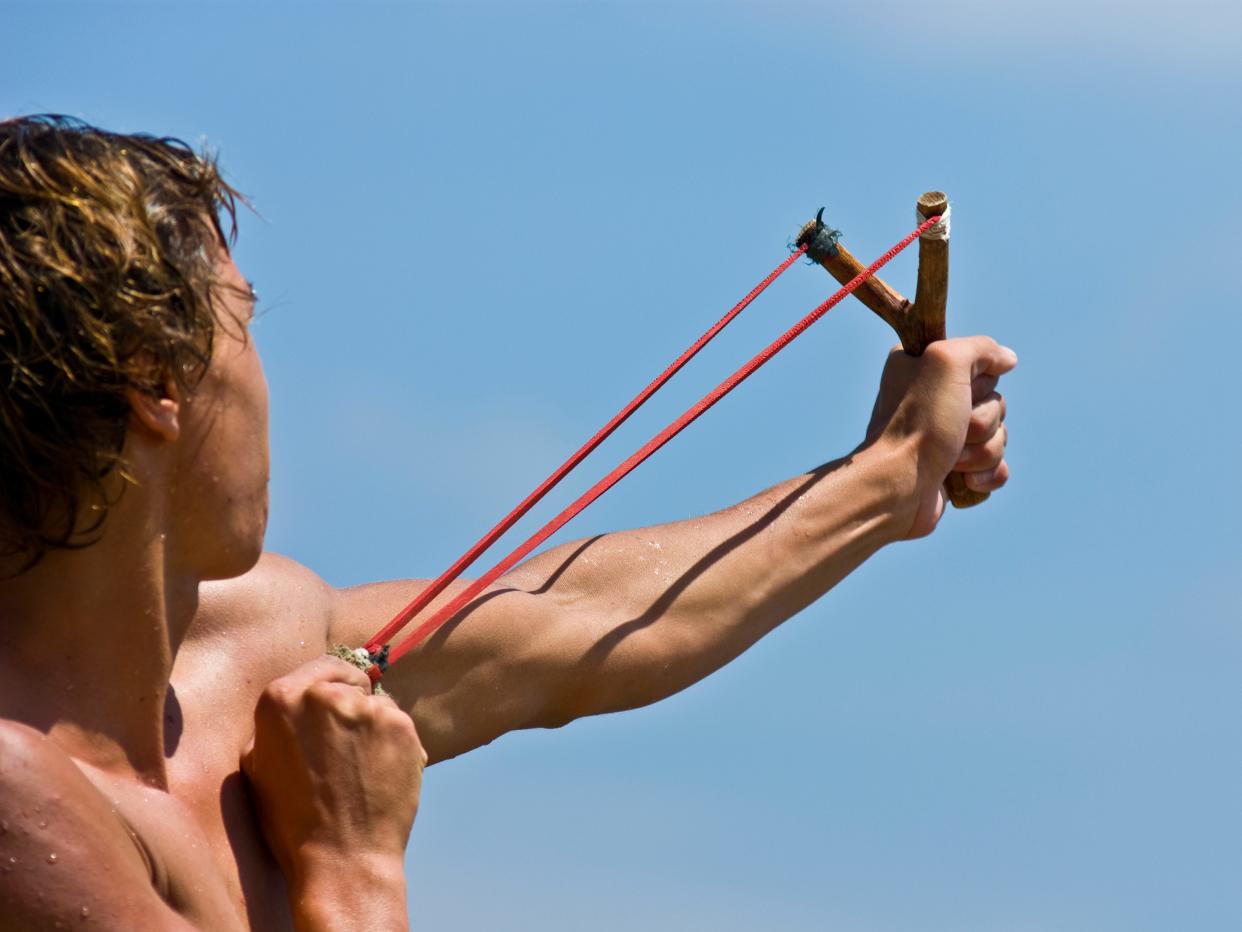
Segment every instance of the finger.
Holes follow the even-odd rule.
[[[994,469],[1003,460],[1007,441],[1007,429],[1001,424],[1001,429],[982,443],[968,444],[960,454],[953,471],[967,473],[982,472]]]
[[[314,682],[337,682],[349,684],[370,693],[370,679],[365,672],[345,661],[331,655],[323,655],[301,665],[280,679],[302,692]]]
[[[373,698],[369,690],[351,683],[326,680],[319,680],[309,685],[303,695],[307,708],[327,709],[350,718],[357,718],[367,707],[367,702]]]
[[[416,726],[411,716],[386,697],[378,696],[371,699],[372,707],[378,719],[406,736],[415,744],[421,745],[418,735]]]
[[[1000,489],[1007,483],[1010,474],[1007,462],[1002,460],[996,467],[990,470],[964,473],[966,485],[975,491],[990,492]]]
[[[943,516],[948,503],[943,488],[938,490],[936,502],[930,524],[921,534],[929,534],[939,523]]]
[[[973,337],[959,338],[956,342],[968,352],[972,359],[972,379],[985,374],[999,377],[1012,370],[1017,365],[1018,359],[1016,353],[1011,349],[1000,344],[989,336],[975,336]]]
[[[373,693],[373,700],[380,703],[385,703],[394,707],[400,710],[404,713],[405,711],[396,701],[390,693],[386,692],[379,693]]]
[[[994,391],[999,380],[999,376],[984,374],[973,379],[971,384],[972,394],[972,404],[976,404],[980,401],[988,397]]]
[[[972,410],[965,441],[969,444],[976,444],[985,442],[999,431],[1004,419],[1006,407],[1004,399],[999,393],[993,392],[990,396],[976,403]]]

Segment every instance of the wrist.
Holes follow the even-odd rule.
[[[406,885],[401,854],[366,852],[320,852],[303,854],[288,879],[289,900],[296,928],[302,932],[313,930],[407,930]]]
[[[917,446],[914,440],[908,438],[892,439],[882,436],[864,444],[854,452],[853,459],[863,468],[875,491],[875,513],[881,517],[875,528],[882,545],[906,539],[918,513],[922,493]]]

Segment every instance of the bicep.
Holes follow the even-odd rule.
[[[447,759],[482,745],[511,730],[563,724],[560,709],[566,681],[563,672],[581,656],[590,635],[570,607],[544,596],[499,584],[486,591],[387,671],[383,684],[414,719],[431,762]],[[422,580],[373,584],[339,591],[333,613],[332,640],[352,646],[361,645],[422,590]],[[394,644],[469,584],[459,580],[393,639]]]

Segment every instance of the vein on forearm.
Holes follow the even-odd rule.
[[[530,562],[525,580],[539,583],[526,590],[570,607],[578,619],[579,633],[563,718],[636,707],[679,691],[735,657],[768,632],[823,594],[883,544],[887,491],[883,477],[848,457],[787,481],[728,509],[691,521],[598,537],[562,546]]]

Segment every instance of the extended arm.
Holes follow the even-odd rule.
[[[529,560],[387,673],[384,684],[413,715],[432,760],[454,756],[518,727],[555,727],[582,716],[642,706],[677,692],[731,660],[766,633],[818,597],[899,532],[899,518],[893,514],[893,462],[883,452],[865,452],[775,486],[742,503],[701,518],[564,544]],[[345,628],[389,614],[419,590],[418,584],[384,583],[343,592],[338,614]]]
[[[865,443],[850,456],[775,486],[739,504],[706,517],[562,545],[525,562],[389,672],[384,681],[413,716],[432,761],[454,756],[516,728],[557,726],[578,717],[640,706],[679,691],[731,660],[772,629],[823,594],[885,543],[930,532],[944,507],[939,485],[954,466],[967,472],[978,489],[996,489],[1005,482],[1003,404],[993,389],[997,378],[1017,360],[986,337],[942,343],[918,360],[895,353],[890,359]],[[331,638],[358,644],[420,589],[421,582],[368,585],[335,596]]]

